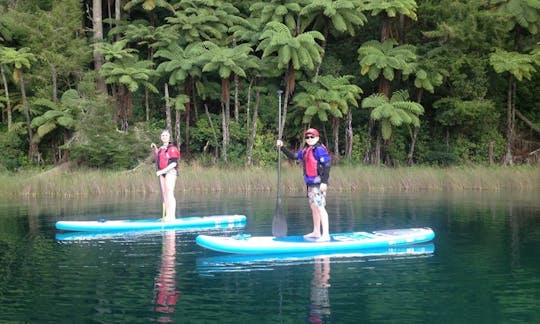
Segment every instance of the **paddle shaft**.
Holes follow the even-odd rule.
[[[278,147],[277,154],[277,193],[276,208],[273,219],[272,224],[272,234],[277,237],[281,237],[286,236],[287,232],[287,223],[282,211],[281,202],[281,186],[280,182],[281,176],[281,156],[280,147]],[[281,107],[281,99],[282,89],[277,91],[279,97],[278,98],[278,138],[280,141],[282,137],[281,122],[282,124]]]
[[[278,147],[277,154],[277,194],[278,204],[281,204],[281,187],[280,183],[281,175],[281,149],[282,148]],[[282,138],[282,131],[281,127],[282,123],[281,108],[281,95],[282,91],[278,89],[278,139],[281,140]]]

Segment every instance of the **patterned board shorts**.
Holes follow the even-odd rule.
[[[326,203],[326,192],[322,192],[318,186],[309,186],[307,189],[307,194],[310,205],[314,204],[319,207],[325,207]]]

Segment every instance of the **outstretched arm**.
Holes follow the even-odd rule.
[[[292,152],[283,146],[283,142],[281,140],[277,140],[276,145],[289,159],[294,159],[294,160],[298,159],[297,154],[296,154],[293,152]]]

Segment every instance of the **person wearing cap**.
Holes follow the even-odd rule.
[[[330,241],[328,212],[326,210],[326,196],[328,180],[329,180],[331,158],[328,151],[325,146],[319,143],[319,131],[313,128],[309,128],[304,133],[305,147],[301,150],[297,152],[292,152],[283,146],[282,140],[277,140],[276,146],[290,159],[302,161],[303,167],[304,178],[307,188],[307,195],[312,213],[313,221],[313,231],[303,236],[307,239],[313,239],[319,241]]]

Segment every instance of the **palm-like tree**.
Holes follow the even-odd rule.
[[[303,123],[307,124],[311,122],[312,118],[316,116],[320,121],[325,122],[331,117],[334,143],[334,154],[336,158],[339,157],[339,121],[350,112],[350,106],[358,107],[358,100],[362,92],[362,88],[350,83],[352,76],[335,77],[328,75],[319,77],[316,82],[301,81],[299,84],[307,91],[297,94],[294,98],[295,106],[299,107],[304,109]]]
[[[492,0],[490,3],[494,9],[505,17],[505,21],[508,22],[506,29],[513,32],[513,51],[497,50],[490,57],[490,63],[497,73],[509,73],[507,88],[507,112],[506,151],[503,160],[503,165],[508,165],[513,163],[513,157],[512,148],[515,132],[515,113],[516,80],[520,82],[522,78],[530,79],[530,73],[532,66],[531,57],[527,54],[520,53],[523,47],[521,43],[527,30],[531,35],[537,35],[540,29],[540,5],[538,0]]]
[[[7,117],[7,121],[8,131],[11,130],[12,124],[12,112],[10,96],[7,78],[6,75],[6,69],[8,66],[7,64],[3,62],[3,51],[6,50],[6,47],[0,46],[0,75],[2,79],[2,83],[4,88],[4,92],[6,105]]]
[[[202,72],[217,72],[221,80],[221,93],[222,115],[222,134],[223,138],[222,149],[222,158],[227,162],[227,148],[229,140],[230,102],[230,79],[232,75],[236,75],[246,78],[245,68],[257,68],[257,61],[255,57],[250,55],[253,49],[247,44],[242,44],[231,48],[225,47],[221,47],[211,42],[204,42],[203,45],[207,50],[201,57],[203,63]]]
[[[402,125],[411,125],[416,127],[420,126],[419,115],[423,114],[424,110],[421,104],[409,100],[408,92],[404,90],[399,90],[394,93],[390,99],[385,95],[380,93],[374,94],[366,98],[362,102],[362,107],[372,109],[370,116],[373,120],[380,120],[381,124],[381,133],[382,137],[386,142],[389,147],[390,145],[394,127],[398,127]]]
[[[382,21],[381,34],[380,42],[383,42],[390,38],[397,38],[397,35],[391,36],[396,33],[391,30],[391,21],[395,18],[401,16],[405,16],[416,21],[417,18],[416,14],[417,4],[415,0],[367,0],[365,3],[365,10],[371,11],[372,16],[377,16],[379,15]]]
[[[256,50],[263,50],[262,58],[277,54],[278,60],[278,69],[285,70],[285,92],[283,110],[283,116],[279,135],[283,133],[287,113],[288,99],[294,92],[295,86],[295,72],[301,70],[314,70],[316,64],[320,63],[322,59],[322,48],[316,41],[325,39],[319,31],[310,31],[294,36],[286,25],[278,22],[269,22],[265,27],[260,37],[261,41]]]
[[[127,41],[122,40],[111,44],[102,44],[100,49],[108,62],[103,65],[100,71],[100,75],[105,78],[105,82],[109,84],[118,84],[119,110],[118,115],[122,131],[128,131],[128,121],[131,115],[132,109],[132,93],[138,91],[140,84],[152,92],[158,93],[157,89],[150,81],[151,77],[156,76],[157,72],[151,68],[153,65],[152,61],[144,60],[139,61],[132,53],[137,51],[124,47]]]
[[[59,139],[53,141],[53,146],[57,149],[62,143],[58,141],[66,138],[66,132],[72,132],[75,128],[77,111],[74,109],[79,105],[80,97],[76,90],[72,89],[64,92],[59,102],[55,102],[45,99],[38,99],[33,102],[33,106],[40,107],[44,107],[46,111],[42,115],[32,118],[31,126],[37,130],[33,139],[37,146],[42,142],[44,138],[49,137],[56,132]],[[61,160],[61,152],[59,149],[56,156],[58,156]]]
[[[364,43],[358,50],[358,57],[360,64],[362,76],[367,74],[372,81],[379,79],[379,92],[389,97],[391,94],[390,81],[394,80],[398,70],[406,77],[414,72],[415,64],[417,58],[415,53],[416,49],[414,45],[399,45],[395,39],[389,39],[381,43],[378,41],[369,41]]]
[[[270,22],[279,22],[285,25],[296,34],[298,34],[300,30],[299,22],[297,18],[304,5],[310,4],[310,0],[271,0],[267,1],[257,2],[250,6],[249,10],[250,10],[252,16],[258,18],[261,25],[265,25]]]
[[[307,27],[312,25],[312,29],[321,31],[325,39],[321,45],[324,51],[326,48],[326,41],[331,34],[337,37],[343,34],[347,34],[351,36],[355,35],[358,28],[364,25],[367,19],[362,10],[364,1],[360,0],[314,0],[301,9],[300,14],[302,18],[302,24],[301,31]],[[318,75],[320,64],[317,68],[316,77]]]
[[[168,83],[171,85],[178,85],[182,89],[183,93],[176,97],[175,106],[177,111],[184,111],[186,114],[186,137],[185,135],[186,148],[189,147],[190,139],[190,132],[189,123],[191,107],[191,96],[194,80],[202,76],[201,56],[206,51],[200,43],[194,43],[189,45],[184,48],[180,46],[177,42],[173,42],[168,47],[160,49],[155,53],[155,57],[159,58],[163,61],[158,66],[156,70],[160,75],[168,76]],[[177,135],[177,143],[180,143],[179,133]],[[176,125],[178,130],[180,125]],[[189,150],[185,152],[189,154]]]
[[[417,89],[416,102],[421,103],[423,98],[424,90],[434,94],[435,87],[440,86],[443,82],[444,75],[448,74],[446,70],[436,67],[433,59],[429,60],[425,60],[419,64],[415,70],[414,79],[414,85]],[[413,165],[413,159],[417,137],[418,135],[419,127],[415,126],[412,136],[407,161],[408,165]]]
[[[375,41],[369,41],[363,44],[358,50],[360,66],[362,75],[367,75],[372,80],[379,79],[379,93],[389,98],[392,92],[391,83],[399,70],[404,78],[414,72],[417,58],[415,52],[415,47],[411,45],[398,45],[396,40],[390,38],[383,42]],[[373,126],[373,119],[369,119],[366,155],[364,161],[370,161],[371,133]],[[379,165],[381,152],[380,133],[377,133],[374,163]]]
[[[533,54],[523,54],[516,52],[509,52],[499,49],[491,54],[489,60],[491,65],[496,72],[508,74],[507,91],[507,117],[506,140],[506,148],[505,155],[503,159],[503,164],[507,165],[513,163],[512,145],[514,140],[514,133],[516,106],[515,108],[516,86],[516,81],[521,81],[524,79],[530,80],[536,70],[534,66],[535,62],[539,64]]]
[[[26,95],[26,89],[24,75],[24,69],[31,69],[31,64],[37,60],[34,54],[30,52],[30,48],[21,48],[17,50],[9,47],[4,47],[0,52],[0,65],[7,65],[13,67],[13,79],[17,84],[18,82],[21,93],[24,114],[28,133],[29,145],[29,157],[31,160],[37,157],[38,152],[33,140],[33,132],[31,126],[31,121],[29,105]]]

